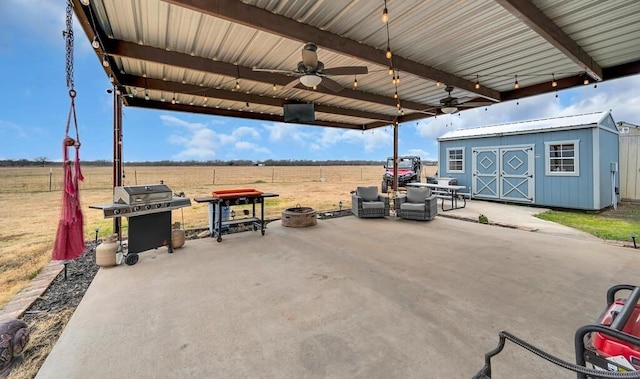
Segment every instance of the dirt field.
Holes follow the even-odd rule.
[[[344,208],[351,208],[351,191],[359,185],[380,185],[383,168],[376,166],[278,167],[226,167],[125,167],[125,185],[160,183],[162,179],[175,193],[184,192],[185,196],[191,198],[207,196],[215,189],[250,187],[266,192],[278,193],[279,197],[268,200],[265,209],[265,216],[269,218],[279,218],[283,209],[298,205],[312,207],[318,211],[336,210],[341,200]],[[0,307],[4,305],[11,297],[25,286],[51,258],[51,251],[61,210],[61,192],[62,168],[35,167],[31,168],[0,168]],[[85,239],[94,239],[97,231],[99,238],[112,233],[112,219],[105,220],[100,210],[90,209],[89,205],[110,203],[112,199],[112,169],[108,167],[83,167],[84,179],[80,195],[85,221]],[[192,202],[193,206],[173,211],[173,220],[182,222],[185,228],[200,228],[208,225],[207,204]],[[436,166],[424,166],[422,180],[427,175],[434,175]]]

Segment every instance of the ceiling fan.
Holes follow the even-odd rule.
[[[302,61],[299,62],[295,70],[268,69],[262,68],[253,68],[253,71],[280,73],[290,76],[297,76],[295,79],[283,87],[283,89],[288,89],[292,88],[300,82],[307,87],[312,88],[321,85],[334,92],[340,92],[343,88],[341,84],[327,77],[330,76],[367,74],[369,69],[365,66],[346,66],[329,68],[325,68],[323,62],[319,61],[317,57],[317,45],[310,42],[305,44],[302,50]]]
[[[447,114],[455,113],[459,111],[459,108],[463,108],[467,107],[471,108],[476,107],[490,105],[494,103],[490,102],[459,102],[457,97],[451,97],[451,93],[455,87],[450,86],[446,86],[445,90],[448,96],[440,100],[440,106],[433,109],[440,109],[441,112]]]

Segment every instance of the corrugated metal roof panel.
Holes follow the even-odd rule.
[[[582,68],[494,1],[461,1],[387,0],[390,16],[389,41],[393,54],[474,82],[478,78],[482,86],[499,91],[511,91],[516,74],[522,87],[551,81],[552,72],[557,79],[582,73]],[[307,39],[303,36],[284,37],[157,0],[91,0],[100,27],[111,38],[248,67],[294,70],[301,59],[301,50]],[[640,2],[633,0],[534,0],[535,5],[572,38],[604,68],[640,59]],[[243,0],[243,2],[370,46],[383,52],[387,45],[387,31],[380,18],[384,2],[357,0]],[[125,58],[114,58],[114,71],[202,86],[204,94],[207,87],[232,90],[237,78]],[[296,89],[272,92],[272,83],[258,83],[240,77],[241,91],[392,115],[398,112],[393,106],[372,103],[341,96]],[[392,98],[395,89],[385,65],[374,63],[318,45],[318,58],[328,67],[366,65],[370,74],[358,76],[358,90]],[[437,106],[446,93],[431,80],[400,71],[402,79],[398,87],[399,100],[421,103],[428,107]],[[460,102],[479,97],[473,93],[455,88],[452,93]],[[352,88],[353,76],[331,77],[345,88]],[[188,98],[194,94],[178,94]]]
[[[486,137],[507,134],[517,134],[529,132],[533,132],[579,126],[594,126],[600,122],[609,112],[596,112],[585,114],[541,119],[507,123],[503,124],[457,130],[449,132],[438,138],[438,141],[459,139],[463,139],[473,137]]]

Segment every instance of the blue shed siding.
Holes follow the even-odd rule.
[[[592,126],[582,129],[511,135],[440,141],[439,158],[439,175],[443,177],[452,177],[457,179],[459,184],[472,188],[472,152],[473,148],[490,147],[505,147],[509,146],[534,145],[534,181],[535,185],[534,204],[544,206],[583,209],[594,209],[593,160],[594,155]],[[579,176],[546,176],[545,171],[546,165],[545,142],[564,141],[579,140]],[[453,173],[447,172],[447,148],[464,148],[464,173]]]
[[[615,132],[607,128],[602,128],[598,130],[600,164],[599,171],[599,185],[600,191],[599,202],[600,200],[599,209],[614,205],[613,204],[612,199],[612,189],[611,182],[612,178],[611,171],[611,163],[619,163],[619,158],[618,145],[619,141],[617,131]],[[619,171],[619,166],[618,171],[615,176],[615,187],[620,187]]]

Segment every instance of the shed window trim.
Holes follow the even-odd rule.
[[[463,147],[454,147],[446,149],[446,173],[464,173],[465,162],[465,158],[464,154],[465,150]]]
[[[548,176],[579,176],[579,140],[567,140],[565,141],[551,141],[545,142],[545,174]]]

